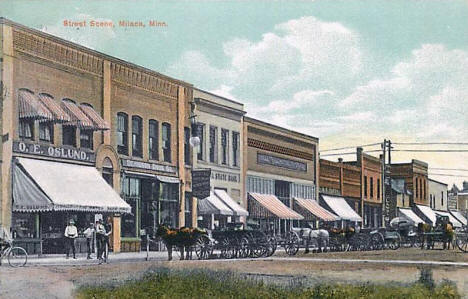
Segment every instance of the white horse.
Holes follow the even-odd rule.
[[[326,250],[329,244],[329,234],[327,230],[321,229],[314,230],[310,228],[293,228],[293,231],[297,233],[300,238],[306,241],[305,244],[306,248],[305,249],[305,253],[309,253],[309,247],[310,243],[313,243],[314,247],[318,248],[318,250],[322,252]]]

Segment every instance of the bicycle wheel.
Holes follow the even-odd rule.
[[[11,267],[22,267],[26,265],[28,256],[26,250],[20,247],[14,247],[12,248],[11,248],[8,254],[8,262]]]

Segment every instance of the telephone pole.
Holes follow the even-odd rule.
[[[387,141],[385,138],[384,141],[381,145],[382,149],[382,158],[381,162],[382,166],[382,178],[381,183],[382,181],[382,201],[383,199],[382,207],[383,223],[385,227],[387,223],[387,211],[386,207],[387,203],[386,194],[386,178],[385,174],[386,166],[386,149]]]

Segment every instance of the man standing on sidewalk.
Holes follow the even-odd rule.
[[[104,251],[106,263],[107,261],[108,263],[108,252],[110,248],[110,236],[112,233],[112,218],[110,217],[108,217],[106,222],[104,225],[106,233],[105,234],[105,238],[104,247],[105,253]]]
[[[74,226],[74,221],[75,220],[71,219],[68,226],[66,227],[64,235],[65,235],[66,249],[66,256],[68,260],[69,256],[70,246],[72,249],[73,255],[73,259],[76,259],[75,250],[76,252],[75,245],[75,239],[78,235],[77,229],[75,225]]]
[[[100,265],[102,262],[102,256],[105,249],[105,239],[106,231],[104,225],[102,224],[102,220],[100,220],[97,222],[96,229],[96,242],[98,246],[97,246],[98,251],[97,255]]]
[[[91,255],[93,244],[95,228],[94,230],[94,224],[91,222],[89,226],[84,232],[85,238],[86,236],[87,246],[87,259],[91,259]]]

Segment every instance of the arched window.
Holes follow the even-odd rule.
[[[158,160],[159,158],[159,148],[158,144],[159,132],[159,128],[158,123],[157,121],[152,119],[153,120],[149,120],[149,159]]]
[[[142,157],[142,118],[138,116],[132,116],[132,154],[133,156]]]
[[[128,154],[128,116],[127,114],[123,112],[119,112],[118,114],[117,112],[117,132],[116,130],[117,138],[117,149],[119,154],[129,155]]]
[[[163,157],[163,161],[167,162],[171,162],[171,125],[168,123],[163,123],[162,126],[162,139]]]

